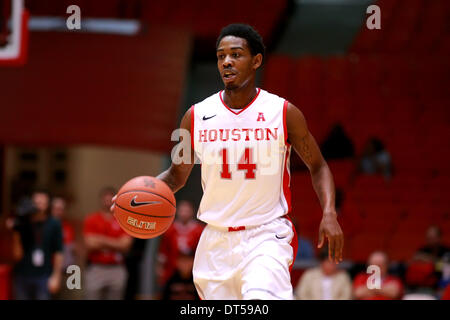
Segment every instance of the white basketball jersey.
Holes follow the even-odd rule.
[[[290,181],[289,164],[290,146],[287,141],[287,130],[285,121],[287,100],[258,88],[257,96],[244,109],[232,110],[224,103],[222,91],[211,96],[191,108],[191,132],[193,148],[201,163],[201,179],[204,192],[197,215],[199,219],[213,226],[226,227],[253,226],[264,224],[290,212]]]

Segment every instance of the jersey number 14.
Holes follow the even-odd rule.
[[[253,152],[251,148],[246,148],[237,165],[237,170],[245,170],[245,179],[255,179],[256,164],[251,162],[253,157],[252,156]],[[220,151],[222,158],[222,165],[221,178],[226,179],[231,179],[232,175],[230,171],[227,153],[227,149],[225,148]]]

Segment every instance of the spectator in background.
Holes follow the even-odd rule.
[[[387,179],[391,179],[392,173],[391,156],[385,148],[383,144],[379,139],[375,138],[371,138],[366,144],[364,148],[358,164],[357,173],[372,175],[378,174],[382,175]]]
[[[161,286],[164,286],[165,282],[170,278],[176,269],[177,257],[180,252],[195,252],[199,240],[204,227],[204,225],[195,219],[195,212],[193,204],[189,201],[183,200],[178,203],[176,216],[176,220],[162,237],[158,257],[159,282]]]
[[[75,231],[73,225],[66,220],[66,201],[62,196],[57,196],[52,199],[51,206],[51,214],[56,220],[60,221],[62,226],[63,236],[63,243],[64,247],[63,252],[64,257],[63,268],[64,270],[70,265],[76,264],[76,254]]]
[[[144,256],[146,245],[148,241],[147,239],[141,239],[135,238],[130,249],[127,254],[125,259],[125,263],[128,275],[124,299],[127,300],[132,300],[136,299],[139,293],[139,286],[141,279],[141,263]]]
[[[435,263],[441,260],[446,252],[450,252],[450,248],[446,246],[446,245],[442,243],[442,233],[439,227],[434,224],[427,229],[426,234],[426,245],[418,249],[415,255],[415,259],[420,260],[426,261],[430,261]]]
[[[440,291],[444,291],[450,284],[450,252],[447,252],[443,257],[441,265],[441,274],[442,274],[438,284],[438,288]]]
[[[299,236],[298,237],[298,250],[296,258],[298,260],[315,260],[315,252],[312,244],[310,240],[306,238]]]
[[[77,265],[77,250],[75,238],[75,231],[73,225],[66,220],[66,208],[67,204],[65,198],[61,196],[54,196],[51,202],[51,214],[56,220],[60,221],[62,226],[63,246],[63,258],[62,279],[62,283],[65,284],[69,275],[65,272],[70,265]],[[71,299],[73,291],[68,289],[67,286],[63,286],[61,290],[55,298],[58,299]]]
[[[386,253],[381,251],[376,251],[371,254],[368,260],[368,265],[378,266],[380,270],[380,282],[381,286],[380,289],[369,289],[367,282],[368,278],[376,274],[368,274],[364,272],[357,275],[353,282],[353,295],[355,299],[362,300],[389,300],[400,299],[403,294],[403,285],[400,279],[394,276],[388,274],[389,259]]]
[[[342,125],[338,123],[334,125],[330,132],[321,145],[320,148],[322,152],[325,159],[338,159],[351,158],[355,155],[353,143],[345,131]]]
[[[450,283],[445,289],[441,297],[441,300],[450,300]]]
[[[93,300],[103,299],[112,300],[122,299],[124,296],[124,292],[127,279],[127,273],[124,263],[124,256],[129,250],[132,244],[132,238],[124,232],[110,211],[112,203],[112,199],[116,192],[113,188],[108,187],[101,190],[100,195],[101,206],[100,210],[91,214],[85,219],[83,232],[87,251],[88,251],[88,264],[85,274],[85,282],[84,286],[86,299]]]
[[[438,288],[438,282],[442,275],[442,259],[448,251],[450,255],[449,249],[442,243],[441,232],[438,226],[432,225],[426,230],[426,245],[418,249],[409,263],[407,269],[405,280],[410,290],[419,293],[435,294],[435,290],[440,288],[442,289],[442,285]]]
[[[32,195],[31,202],[24,200],[20,205],[18,209],[18,216],[14,228],[18,236],[13,239],[21,244],[23,254],[21,260],[14,266],[14,280],[15,298],[19,300],[47,300],[51,298],[51,294],[55,294],[60,290],[63,260],[62,247],[62,230],[60,222],[49,215],[48,211],[50,198],[48,192],[41,190],[37,190]]]
[[[302,276],[295,290],[296,298],[300,300],[350,300],[352,297],[352,286],[350,277],[345,271],[338,269],[337,265],[328,259],[328,249],[326,248],[320,251],[319,260],[320,258],[320,266],[307,270]]]
[[[177,256],[176,263],[176,267],[175,271],[167,282],[164,288],[162,298],[164,300],[199,300],[193,280],[193,276],[192,272],[194,257],[194,252],[188,249],[184,249],[186,250],[181,250]]]

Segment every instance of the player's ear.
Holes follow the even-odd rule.
[[[262,63],[263,57],[261,53],[256,54],[253,58],[253,69],[256,70],[262,65]]]

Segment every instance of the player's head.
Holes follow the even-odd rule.
[[[216,50],[218,69],[225,86],[226,90],[232,90],[244,87],[253,81],[254,82],[256,71],[262,64],[265,53],[265,49],[262,38],[255,29],[248,25],[244,24],[230,24],[222,29],[216,43]]]
[[[112,199],[116,193],[116,190],[112,187],[105,187],[101,189],[99,195],[100,199],[100,203],[102,210],[109,212],[111,211],[109,210],[112,205]]]
[[[185,200],[183,200],[178,203],[177,208],[177,219],[183,223],[187,223],[189,221],[193,218],[195,213],[193,204],[189,201]]]

